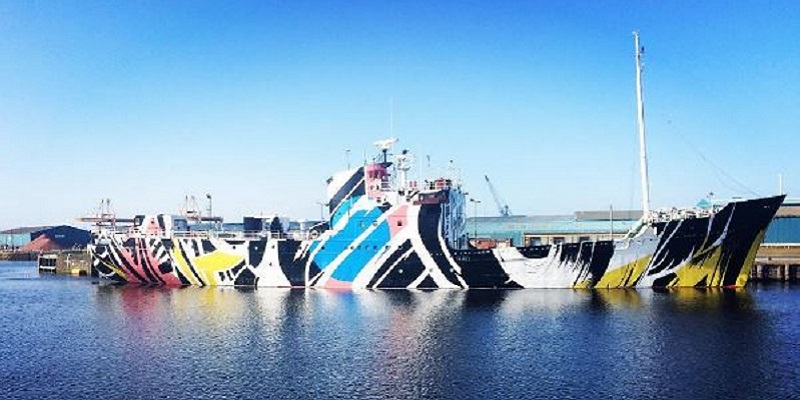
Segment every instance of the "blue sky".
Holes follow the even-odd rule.
[[[800,189],[800,1],[687,2],[482,2],[478,1],[214,2],[1,1],[0,6],[0,178],[5,189],[0,199],[0,227],[64,223],[91,212],[100,198],[111,198],[119,214],[177,211],[185,194],[213,193],[215,210],[231,221],[246,213],[275,212],[297,218],[318,216],[326,177],[345,166],[345,149],[351,149],[351,162],[357,163],[375,140],[389,136],[392,113],[394,135],[421,160],[430,154],[433,166],[445,166],[452,158],[461,169],[468,192],[485,202],[480,214],[496,213],[482,175],[489,175],[514,212],[521,214],[569,213],[577,209],[636,208],[639,202],[632,30],[639,29],[645,49],[645,93],[653,203],[655,207],[692,204],[711,190],[719,197],[769,195],[778,191],[777,175],[782,172],[790,196]]]

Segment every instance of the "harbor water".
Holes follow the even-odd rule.
[[[517,290],[353,291],[215,288],[173,288],[114,285],[92,279],[38,274],[34,263],[0,262],[0,399],[296,398],[450,398],[454,399],[659,398],[797,398],[800,394],[800,294],[799,288],[780,284],[751,286],[744,290]]]

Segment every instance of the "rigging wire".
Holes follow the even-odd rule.
[[[695,152],[698,157],[709,166],[716,179],[729,190],[738,193],[745,192],[756,197],[761,197],[761,195],[728,173],[724,169],[720,167],[709,158],[682,133],[676,129],[673,131],[677,132],[677,136],[683,141],[685,145]],[[738,188],[732,186],[727,183],[723,177],[727,179],[734,184],[738,186]],[[668,123],[671,127],[673,122],[669,119]]]

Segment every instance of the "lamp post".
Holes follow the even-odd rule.
[[[481,202],[482,201],[472,198],[468,200],[474,204],[474,217],[473,215],[474,221],[474,239],[477,239],[477,218],[478,214],[477,209],[478,211],[478,206]]]
[[[323,214],[324,206],[328,204],[325,202],[319,202],[318,200],[317,204],[320,205],[320,220],[321,222],[324,221],[324,216]]]
[[[610,204],[609,209],[609,216],[610,226],[609,233],[610,239],[613,243],[614,237],[614,215],[613,204]]]

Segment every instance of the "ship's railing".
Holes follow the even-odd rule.
[[[422,186],[423,190],[440,190],[450,188],[452,185],[452,179],[439,178],[431,181],[426,180]]]
[[[710,217],[720,209],[715,207],[710,209],[698,208],[694,207],[692,208],[679,208],[659,209],[651,212],[646,218],[651,222],[667,222],[675,220],[689,219]]]
[[[644,232],[647,227],[657,223],[667,223],[673,221],[701,218],[709,218],[716,214],[722,207],[715,206],[707,209],[695,207],[685,208],[666,208],[650,211],[648,215],[643,215],[641,219],[631,228],[625,236],[625,240],[633,238]]]
[[[212,238],[242,240],[272,239],[288,239],[301,240],[314,239],[318,237],[319,233],[315,231],[298,231],[284,232],[262,231],[222,230],[184,230],[168,232],[163,230],[153,230],[145,231],[130,227],[103,227],[103,230],[96,230],[95,233],[102,237],[116,236],[126,238],[156,237],[167,238]]]
[[[128,233],[132,232],[131,227],[129,226],[124,226],[104,225],[102,226],[96,226],[92,228],[91,232],[97,235],[102,236],[107,236],[111,235]]]
[[[184,238],[204,238],[209,237],[227,239],[284,239],[288,236],[283,232],[261,231],[235,231],[213,230],[191,230],[187,231],[175,231],[171,233],[171,237]]]

